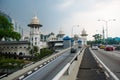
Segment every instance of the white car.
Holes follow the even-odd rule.
[[[92,46],[92,50],[98,50],[98,46]]]

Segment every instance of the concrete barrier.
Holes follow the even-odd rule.
[[[67,71],[69,72],[67,72],[68,74],[67,75],[65,74],[62,75],[59,80],[76,80],[77,72],[78,74],[79,69],[83,56],[85,48],[83,48],[82,51],[78,52],[77,55],[78,59],[70,62],[70,65]],[[79,54],[79,55],[78,56],[78,54]]]

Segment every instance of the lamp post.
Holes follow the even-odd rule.
[[[74,25],[73,27],[72,25],[71,37],[73,37],[73,28],[75,27],[79,27],[79,25]]]
[[[74,37],[73,34],[73,28],[75,27],[79,27],[79,25],[74,25],[73,27],[72,25],[71,37],[71,38]],[[72,38],[71,40],[71,50],[72,48]]]
[[[103,20],[98,19],[100,20],[97,21],[101,21],[105,22],[106,30],[106,40],[108,37],[108,22],[111,21],[117,21],[115,19]]]

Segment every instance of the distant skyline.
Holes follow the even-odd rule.
[[[80,34],[84,27],[87,32],[88,36],[88,40],[93,40],[92,34],[93,35],[97,33],[102,33],[103,26],[106,30],[106,27],[105,22],[101,21],[98,21],[98,19],[104,20],[115,19],[117,20],[115,21],[108,21],[108,37],[120,37],[120,0],[53,0],[55,1],[51,0],[0,0],[0,9],[14,19],[17,23],[21,25],[21,26],[24,30],[24,32],[27,36],[29,33],[29,27],[27,26],[31,21],[32,18],[36,15],[37,15],[40,21],[40,23],[44,26],[41,28],[42,32],[42,33],[47,34],[51,32],[53,32],[57,35],[61,27],[65,34],[71,36],[72,27],[74,26],[73,31],[74,34]],[[79,27],[76,26],[80,25],[79,26]]]

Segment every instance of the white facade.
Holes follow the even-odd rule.
[[[0,41],[0,52],[4,53],[17,54],[17,55],[20,55],[21,54],[21,55],[31,55],[29,54],[29,42],[26,41]],[[22,54],[21,53],[22,53]]]
[[[37,17],[36,15],[35,18],[34,16],[30,24],[27,25],[30,27],[30,42],[32,46],[38,46],[40,49],[40,35],[41,31],[40,33],[40,27],[41,27],[43,26],[39,23],[39,19]]]

